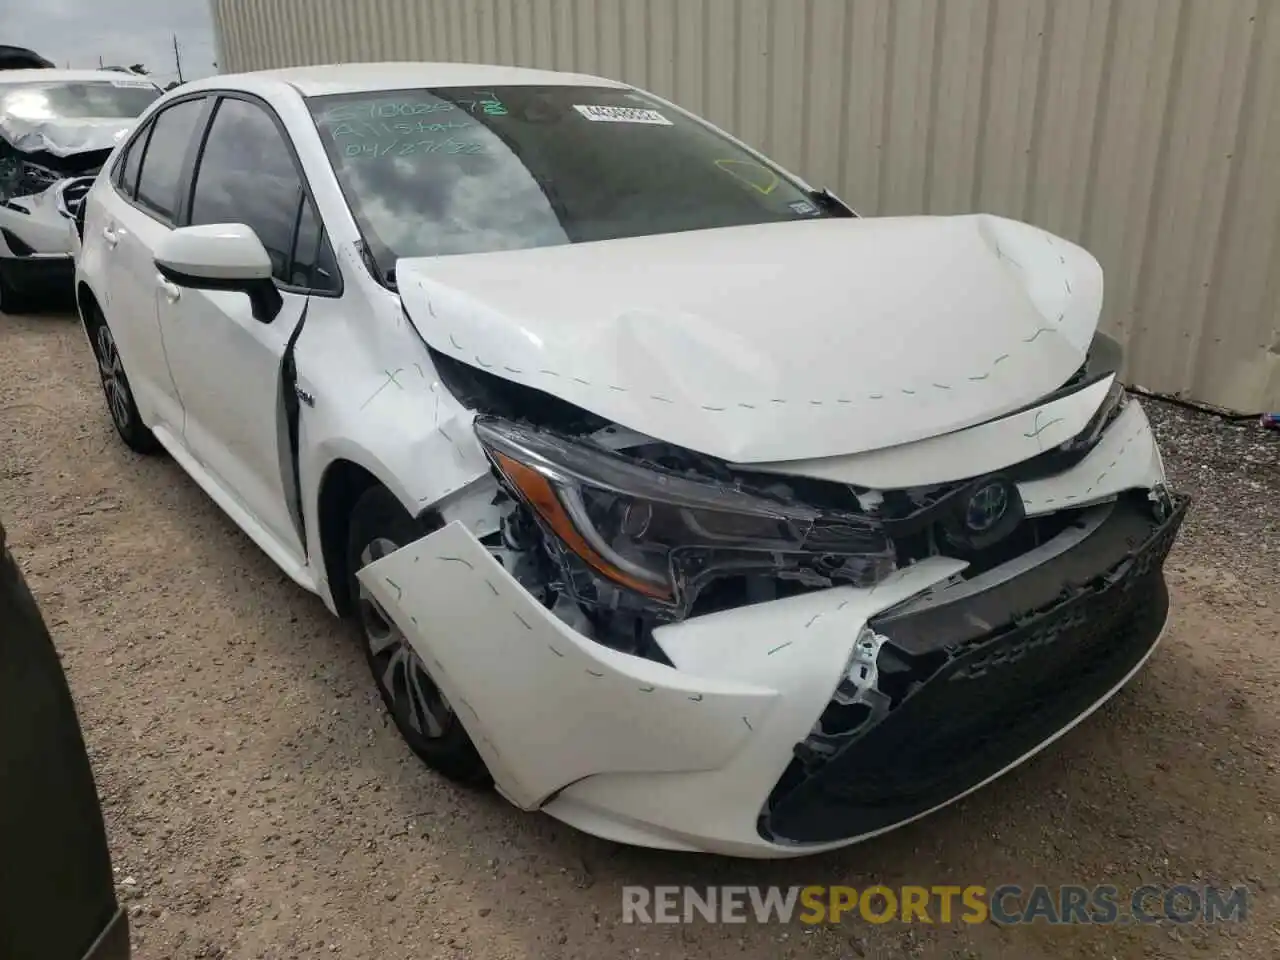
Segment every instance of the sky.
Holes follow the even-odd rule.
[[[184,79],[191,80],[217,73],[216,52],[208,0],[0,0],[0,42],[30,48],[59,67],[98,68],[100,56],[104,65],[129,65],[141,62],[162,84],[177,78],[172,37],[177,36]]]

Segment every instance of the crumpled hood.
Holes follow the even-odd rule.
[[[32,120],[11,115],[0,116],[0,135],[19,151],[30,153],[43,151],[58,157],[65,157],[92,151],[113,149],[137,122],[137,118]]]
[[[636,431],[736,463],[828,457],[882,448],[959,430],[1022,408],[1063,384],[1082,363],[1097,324],[1103,290],[1101,267],[1085,250],[1031,226],[987,215],[801,221],[474,255],[405,259],[396,264],[399,290],[410,318],[428,344],[446,355],[512,381],[539,389]]]

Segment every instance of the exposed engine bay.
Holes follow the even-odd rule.
[[[0,252],[17,257],[64,252],[67,220],[75,223],[77,232],[82,236],[81,205],[98,171],[111,151],[97,151],[60,158],[51,154],[22,154],[0,139],[0,235],[4,240]]]
[[[75,177],[91,177],[97,173],[110,154],[110,149],[95,150],[61,157],[45,151],[29,153],[18,150],[0,138],[0,204],[41,193],[60,180]]]

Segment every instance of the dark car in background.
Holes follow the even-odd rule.
[[[54,644],[39,609],[6,542],[4,526],[0,522],[0,959],[5,960],[129,960],[130,944],[127,917],[117,901],[100,802],[73,700]]]
[[[34,51],[27,48],[12,45],[0,44],[0,70],[17,69],[32,69],[53,68],[54,64]]]

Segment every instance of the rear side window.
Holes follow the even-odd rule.
[[[246,100],[226,98],[218,104],[198,163],[190,214],[191,224],[244,223],[253,229],[271,257],[274,277],[282,284],[327,289],[324,275],[331,265],[321,264],[321,251],[327,248],[322,237],[322,229],[282,131],[264,108]],[[336,283],[336,271],[329,273],[329,283]]]
[[[145,128],[141,130],[128,146],[117,167],[116,184],[123,193],[131,199],[135,198],[139,171],[142,159],[152,127],[149,123]]]
[[[138,202],[163,218],[172,221],[176,214],[181,176],[186,155],[205,106],[205,99],[200,98],[181,102],[160,112],[152,123],[152,131],[143,156],[136,196]]]

